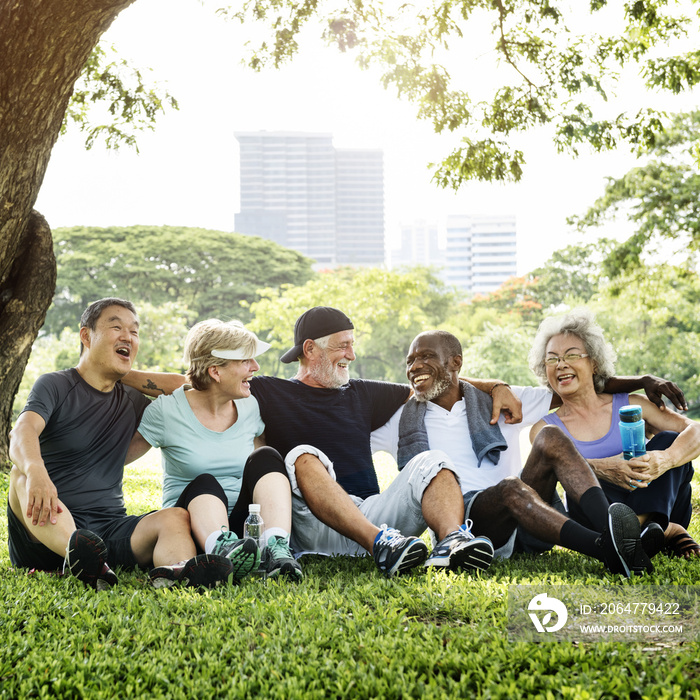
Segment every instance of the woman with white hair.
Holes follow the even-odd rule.
[[[530,436],[532,441],[545,424],[557,425],[571,438],[579,451],[591,464],[609,501],[625,503],[636,512],[643,528],[659,529],[658,537],[645,538],[646,542],[657,541],[656,550],[665,547],[669,554],[687,558],[700,555],[700,547],[686,531],[692,514],[691,496],[692,460],[700,454],[700,425],[673,411],[660,408],[643,396],[625,393],[609,394],[604,391],[605,382],[614,374],[615,352],[604,338],[602,329],[588,310],[579,309],[563,316],[546,318],[540,325],[530,355],[530,367],[543,383],[560,397],[562,406],[532,426]],[[648,434],[654,435],[646,447],[648,453],[628,460],[623,459],[619,420],[619,408],[627,405],[640,406]],[[585,517],[576,503],[568,503],[571,517],[585,524]]]
[[[277,451],[264,445],[262,438],[264,426],[256,399],[251,395],[249,381],[260,367],[255,359],[271,347],[237,321],[224,322],[212,318],[194,325],[185,339],[185,361],[189,363],[187,383],[168,396],[159,396],[145,411],[138,432],[150,445],[161,448],[163,469],[163,505],[186,508],[189,513],[193,538],[201,551],[228,557],[232,564],[233,579],[237,582],[258,566],[261,554],[253,541],[239,539],[251,503],[259,503],[265,527],[262,557],[267,577],[284,575],[296,580],[302,577],[301,567],[294,559],[289,548],[291,524],[291,490],[283,460]]]

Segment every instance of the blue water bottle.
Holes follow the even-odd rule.
[[[619,413],[620,420],[619,425],[622,441],[624,459],[627,460],[646,454],[645,431],[645,424],[642,418],[642,410],[640,406],[627,405],[620,408]]]

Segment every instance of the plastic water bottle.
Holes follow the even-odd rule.
[[[253,539],[260,550],[263,548],[261,547],[264,528],[263,520],[260,514],[261,506],[258,504],[249,504],[249,514],[245,521],[244,526],[243,537]]]
[[[620,420],[619,425],[622,441],[624,459],[628,460],[638,456],[646,454],[645,431],[645,424],[642,418],[642,410],[640,406],[627,405],[620,408],[619,413]]]

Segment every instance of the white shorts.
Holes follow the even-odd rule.
[[[352,495],[348,495],[365,517],[378,527],[385,525],[397,529],[405,536],[420,536],[427,528],[421,509],[422,498],[426,488],[442,469],[448,469],[457,475],[451,462],[444,452],[435,450],[422,453],[411,459],[385,491],[364,499]],[[298,487],[295,471],[295,461],[303,454],[308,453],[317,456],[335,481],[335,474],[332,463],[323,452],[309,445],[299,445],[286,456],[285,462],[292,488],[292,523],[291,546],[297,556],[307,553],[355,555],[362,555],[368,553],[363,547],[329,527],[316,518],[307,505]]]

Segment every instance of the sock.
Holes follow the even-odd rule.
[[[560,532],[560,542],[562,546],[572,550],[595,558],[601,560],[603,555],[602,549],[595,543],[600,534],[587,528],[573,520],[569,519],[563,525]]]
[[[211,533],[206,539],[204,548],[206,555],[212,552],[214,548],[216,542],[218,538],[225,530],[221,528]]]
[[[279,527],[272,527],[265,530],[262,537],[262,548],[264,548],[268,543],[270,537],[275,536],[283,538],[288,538],[290,533]]]
[[[602,489],[598,486],[589,488],[579,499],[579,506],[584,513],[598,532],[602,532],[608,527],[608,514],[609,502]]]

